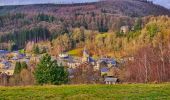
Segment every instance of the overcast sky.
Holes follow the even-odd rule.
[[[0,0],[0,6],[5,5],[16,5],[29,4],[33,4],[48,3],[71,3],[74,2],[72,3],[84,2],[88,2],[99,1],[97,0]],[[149,0],[152,1],[157,4],[159,4],[165,7],[170,8],[170,0]]]
[[[170,9],[170,0],[149,0],[152,1],[155,3],[163,6]]]

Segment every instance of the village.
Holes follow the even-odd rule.
[[[70,80],[74,79],[76,76],[76,70],[79,68],[84,71],[88,70],[96,73],[92,73],[88,75],[93,76],[92,74],[98,73],[97,76],[103,79],[102,80],[101,82],[107,84],[114,84],[119,81],[118,80],[117,76],[115,75],[115,71],[118,71],[120,67],[121,63],[117,61],[113,58],[103,57],[99,59],[95,59],[90,56],[88,51],[85,47],[83,51],[82,50],[83,55],[82,57],[78,57],[72,56],[66,53],[62,53],[57,56],[51,56],[52,60],[56,60],[58,64],[59,65],[66,66],[69,73],[69,76]],[[43,54],[36,55],[32,55],[28,53],[23,53],[19,51],[15,51],[11,52],[4,50],[0,50],[0,74],[5,74],[9,76],[13,76],[14,74],[15,67],[16,62],[25,62],[28,66],[32,67],[31,62],[35,62],[38,63],[43,55]],[[87,79],[90,81],[97,80],[97,77],[95,80],[94,77]],[[129,60],[132,60],[132,58],[130,59],[129,57]],[[79,69],[78,71],[80,71]]]

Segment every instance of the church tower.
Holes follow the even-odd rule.
[[[89,56],[88,52],[86,48],[87,47],[84,47],[83,54],[82,62],[88,62]]]

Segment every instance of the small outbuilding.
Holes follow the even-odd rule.
[[[110,77],[106,77],[104,81],[105,81],[105,84],[115,84],[119,81],[118,80],[117,78]]]

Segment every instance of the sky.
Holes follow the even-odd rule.
[[[48,3],[77,3],[86,2],[90,2],[99,1],[97,0],[0,0],[0,5],[16,5],[29,4],[33,4]]]
[[[170,0],[150,0],[148,1],[153,1],[155,3],[163,6],[170,9]]]
[[[18,5],[29,4],[33,4],[48,3],[75,3],[86,2],[90,2],[99,1],[97,0],[0,0],[0,6],[5,5]],[[155,3],[163,6],[170,9],[170,0],[150,0],[148,1],[153,1]]]

